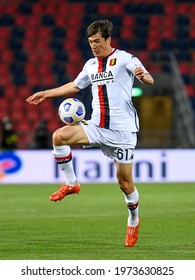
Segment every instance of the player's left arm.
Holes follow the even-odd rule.
[[[139,59],[133,55],[128,53],[123,53],[123,60],[125,64],[127,69],[131,71],[136,78],[141,82],[148,85],[153,85],[154,81],[153,77],[151,75],[147,70]]]
[[[145,72],[143,68],[141,67],[136,67],[134,70],[134,74],[139,80],[145,84],[149,85],[153,85],[154,81],[153,77],[151,76],[149,72]]]
[[[32,95],[25,100],[28,102],[28,103],[36,105],[43,101],[47,98],[54,97],[64,96],[72,94],[75,94],[80,91],[80,88],[77,87],[74,82],[70,82],[66,84],[59,87],[54,88],[42,91],[40,91]]]

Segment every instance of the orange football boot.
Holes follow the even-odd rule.
[[[127,226],[127,230],[125,242],[125,246],[128,247],[133,247],[136,243],[138,239],[138,233],[140,224],[140,220],[139,218],[138,225],[136,226]]]
[[[78,194],[80,191],[80,184],[79,186],[78,182],[76,186],[71,186],[67,184],[63,184],[58,191],[52,194],[49,199],[52,201],[62,200],[65,196],[72,194]]]

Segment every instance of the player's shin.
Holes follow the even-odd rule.
[[[52,152],[59,167],[63,172],[65,176],[66,182],[66,184],[73,186],[77,184],[77,181],[75,173],[73,168],[72,159],[72,155],[70,147],[65,145],[61,145],[63,146],[53,146],[53,150]]]
[[[128,210],[129,215],[128,220],[128,226],[137,226],[139,222],[139,194],[136,188],[135,187],[135,191],[132,193],[128,195],[124,194],[125,196],[125,200]]]

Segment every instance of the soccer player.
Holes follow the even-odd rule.
[[[94,22],[87,27],[87,34],[88,42],[94,57],[87,61],[75,80],[59,87],[38,92],[30,96],[26,101],[36,105],[48,98],[55,97],[64,96],[77,93],[91,84],[92,96],[92,106],[93,110],[91,119],[76,126],[65,126],[56,130],[53,134],[53,154],[59,166],[65,175],[66,183],[61,186],[59,190],[50,196],[51,201],[61,200],[67,195],[79,193],[80,187],[74,172],[72,162],[72,155],[70,145],[77,144],[96,146],[98,145],[104,154],[113,159],[116,165],[116,175],[120,188],[123,192],[128,211],[127,230],[125,242],[125,246],[130,247],[134,246],[137,241],[140,222],[138,210],[139,196],[138,191],[134,185],[132,171],[134,152],[137,140],[137,133],[139,129],[139,122],[137,113],[132,103],[131,96],[132,88],[135,76],[141,82],[148,85],[152,85],[154,81],[139,59],[123,50],[116,49],[111,46],[111,39],[113,24],[107,20],[100,20]]]

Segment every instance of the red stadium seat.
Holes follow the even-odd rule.
[[[53,4],[51,1],[49,4],[49,1],[45,7],[44,5],[44,12],[43,10],[44,14],[52,15],[57,14],[58,10],[58,3],[57,5],[54,1]]]
[[[42,118],[48,120],[46,121],[51,121],[54,119],[52,118],[58,117],[58,113],[56,108],[56,112],[53,110],[47,111],[49,110],[42,110],[41,115]]]
[[[34,107],[34,112],[32,109],[32,111],[28,113],[28,119],[27,119],[32,129],[34,129],[39,122],[40,120],[40,116],[36,109]]]
[[[154,39],[152,40],[148,40],[147,45],[148,50],[152,51],[156,50],[160,50],[160,40],[158,39],[159,40]]]
[[[140,51],[139,51],[138,55],[140,60],[144,63],[151,61],[150,60],[149,56],[149,52],[144,50]]]
[[[123,7],[122,3],[116,3],[113,5],[111,5],[110,10],[110,14],[113,15],[117,15],[125,13],[124,12],[124,5]]]
[[[184,87],[188,96],[194,96],[194,87],[190,84],[186,85]]]
[[[29,53],[34,52],[36,48],[35,43],[34,39],[33,41],[32,38],[24,38],[22,42],[22,46],[25,51]]]
[[[68,21],[69,21],[68,17],[62,16],[58,15],[60,16],[57,16],[55,20],[56,26],[65,27],[69,26],[68,25]],[[62,12],[61,10],[58,14],[61,12]]]
[[[25,134],[29,135],[29,132],[32,132],[32,128],[30,124],[29,125],[28,120],[25,120],[25,116],[24,115],[23,120],[20,120],[15,127],[17,128],[18,133],[23,135],[26,136]]]
[[[195,31],[194,26],[191,26],[191,30],[190,28],[189,33],[190,38],[195,38]]]
[[[43,52],[41,56],[41,63],[46,64],[47,68],[49,67],[49,64],[53,62],[54,58],[54,54],[49,50],[44,49],[46,50],[44,51]]]
[[[38,39],[42,41],[43,40],[49,41],[48,40],[51,36],[51,29],[48,27],[40,27],[38,31],[37,29],[37,35]]]
[[[0,76],[7,75],[5,76],[9,75],[10,71],[9,66],[8,64],[1,64],[0,67]]]
[[[68,51],[69,53],[69,51],[72,52],[77,51],[77,42],[76,38],[73,40],[66,40],[65,38],[63,45],[64,49]]]
[[[68,21],[69,28],[70,28],[74,27],[78,29],[81,24],[81,20],[80,17],[74,16],[76,17],[73,17],[69,18],[69,23]]]
[[[37,40],[35,44],[35,50],[34,50],[37,54],[41,54],[41,50],[43,54],[47,51],[48,51],[49,48],[48,43],[48,39],[44,38],[45,39],[42,39],[38,37],[37,36]]]
[[[165,28],[161,34],[161,37],[164,38],[169,38],[170,39],[175,38],[175,28],[173,27],[174,28],[170,27],[168,30],[166,27],[166,30]]]
[[[27,22],[27,26],[26,27],[28,31],[28,28],[36,28],[37,30],[38,31],[41,25],[41,19],[39,15],[38,14],[34,14],[34,15],[29,17]]]
[[[73,51],[75,52],[70,52],[68,53],[69,61],[72,63],[76,63],[80,61],[82,61],[82,57],[80,51],[78,50]]]
[[[39,104],[41,105],[39,106],[41,111],[48,111],[53,112],[51,111],[55,110],[55,108],[53,104],[51,99],[48,99],[43,102]]]
[[[34,115],[36,114],[38,117],[40,110],[39,106],[36,106],[32,104],[27,103],[29,102],[24,101],[24,109],[25,113],[29,113],[27,114],[29,115],[33,114]],[[27,97],[33,94],[35,92],[30,91],[30,90],[29,88],[29,92]]]
[[[7,27],[3,26],[3,28],[1,25],[0,32],[0,36],[1,40],[8,40],[10,37],[10,29]]]
[[[27,97],[29,97],[32,93],[31,89],[30,89],[29,85],[22,85],[24,86],[20,86],[18,89],[18,91],[17,96],[23,100],[24,104],[25,107],[27,105],[25,104],[29,104],[25,102],[27,101],[25,101]]]
[[[29,149],[29,144],[31,140],[31,138],[28,132],[27,132],[23,130],[21,131],[23,131],[21,134],[19,130],[18,132],[19,138],[17,146],[18,149],[23,149],[21,150],[28,149]]]
[[[25,33],[25,38],[31,41],[32,41],[36,40],[37,36],[37,32],[38,32],[36,25],[34,26],[27,26]]]
[[[13,98],[16,98],[18,93],[17,87],[13,84],[9,82],[4,88],[4,90],[6,98],[10,100],[11,98],[13,101]]]
[[[34,3],[34,5],[32,7],[32,13],[37,16],[41,16],[44,12],[43,4],[39,1],[40,2]]]
[[[193,63],[195,60],[195,50],[193,50],[191,51],[192,61],[192,65],[194,65],[194,63]],[[193,73],[195,73],[194,71]]]
[[[12,100],[10,100],[10,106],[11,110],[18,112],[19,111],[21,113],[23,113],[24,109],[24,100],[23,100],[20,98],[16,98],[16,96],[13,96]]]
[[[112,38],[112,44],[114,48],[120,48],[120,45],[119,40],[115,39],[117,38]]]
[[[159,37],[159,32],[160,34],[159,28],[153,28],[151,26],[148,32],[148,40],[157,40],[155,39]],[[162,37],[162,34],[161,35]]]
[[[163,19],[162,23],[161,23],[164,28],[165,30],[165,28],[169,29],[171,26],[172,28],[176,26],[176,19],[174,15],[172,14],[170,15],[166,15],[168,16],[163,17]]]
[[[110,14],[110,5],[108,3],[104,2],[100,2],[98,6],[98,14],[102,15],[106,15]]]
[[[9,102],[7,98],[5,97],[0,97],[0,111],[7,112],[9,109]]]
[[[25,15],[17,14],[17,16],[15,18],[15,24],[18,26],[24,27],[24,29],[27,25],[28,21],[28,19]]]
[[[6,88],[8,86],[10,86],[8,85],[12,83],[12,78],[10,73],[9,72],[7,76],[0,76],[0,85],[5,87]]]
[[[56,82],[54,77],[53,74],[48,74],[47,76],[43,75],[40,79],[40,84],[45,87],[48,88],[48,87],[52,87],[56,86]]]
[[[40,54],[36,52],[30,52],[32,53],[28,53],[28,62],[31,63],[37,64],[40,60]],[[36,49],[35,51],[37,51]]]
[[[48,123],[48,129],[50,133],[52,133],[57,129],[64,126],[64,125],[57,115],[55,116],[54,116],[52,120]]]
[[[124,6],[120,3],[111,3],[101,2],[103,3],[99,3],[98,8],[99,15],[100,14],[102,14],[107,15],[105,14],[116,15],[123,14],[124,12]]]
[[[126,40],[134,38],[133,29],[127,26],[125,27],[123,27],[120,32],[120,34],[121,38],[126,39],[128,39]]]
[[[25,69],[24,69],[27,76],[35,76],[37,73],[37,65],[36,64],[28,63],[25,65]]]
[[[67,63],[66,68],[66,73],[73,79],[75,79],[79,72],[82,68],[83,65],[82,62],[77,61],[79,62],[75,65],[74,65],[71,63]]]
[[[169,2],[169,4],[164,5],[164,10],[167,15],[175,15],[177,8],[177,4]]]
[[[0,109],[0,117],[1,121],[4,117],[8,116],[9,118],[9,112],[3,108],[4,109]],[[1,102],[1,98],[0,100]],[[1,108],[1,107],[0,106],[0,108]]]
[[[135,18],[130,15],[124,14],[123,18],[122,19],[122,26],[125,27],[133,28],[135,25]]]
[[[10,111],[10,116],[14,124],[14,125],[18,125],[23,122],[26,118],[24,112],[20,110],[16,110],[13,108],[11,108]]]
[[[150,28],[156,28],[162,25],[162,17],[158,15],[151,15],[150,19],[149,20]],[[163,21],[164,23],[164,18]]]
[[[66,32],[66,38],[65,36],[66,42],[68,40],[72,40],[73,38],[73,40],[78,38],[80,33],[79,34],[79,30],[78,29],[74,27],[70,27]]]
[[[190,14],[193,16],[190,18],[194,18],[195,10],[195,3],[191,3],[190,6]]]
[[[13,62],[14,60],[13,52],[10,51],[10,49],[6,49],[2,52],[1,57],[1,61],[4,63],[9,63],[9,64]]]
[[[28,85],[32,88],[32,87],[40,85],[40,80],[38,76],[29,76],[28,78],[27,76],[27,81]]]
[[[190,9],[190,4],[188,3],[177,3],[176,9],[176,13],[177,15],[180,14],[180,15],[189,14],[191,12]]]
[[[9,5],[4,5],[4,14],[13,15],[17,14],[17,5],[14,3],[9,3]]]
[[[162,73],[160,66],[158,65],[152,64],[154,65],[148,65],[147,68],[150,73],[153,74],[157,73],[158,75],[161,71]]]
[[[62,2],[62,0],[59,6],[58,4],[58,8],[57,12],[58,16],[56,19],[57,20],[59,18],[63,18],[65,19],[67,14],[68,15],[70,15],[70,12],[71,4],[69,4],[65,2]],[[69,17],[67,15],[67,20]]]
[[[69,5],[69,10],[68,14],[71,14],[74,18],[74,16],[78,17],[83,15],[85,11],[85,7],[82,3],[74,2],[74,5]]]
[[[1,40],[0,41],[0,51],[3,52],[5,50],[7,50],[7,41]]]
[[[37,71],[38,75],[42,76],[46,75],[44,76],[49,75],[52,73],[50,69],[48,64],[46,63],[40,63],[37,68]]]
[[[193,75],[195,75],[195,67],[194,63],[192,63],[190,67],[190,73]],[[195,51],[193,51],[193,57],[194,57],[193,61],[194,61],[195,57]]]
[[[189,74],[190,72],[190,64],[185,62],[179,62],[179,68],[181,73],[184,74]]]

